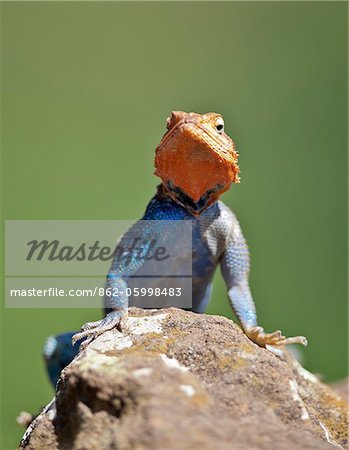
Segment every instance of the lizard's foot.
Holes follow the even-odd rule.
[[[101,320],[93,322],[89,322],[83,325],[80,332],[73,335],[72,340],[73,345],[79,340],[84,339],[80,346],[80,351],[85,349],[89,343],[97,337],[105,332],[110,330],[116,327],[121,331],[121,323],[125,316],[125,310],[112,310],[106,317]]]
[[[301,344],[307,347],[307,340],[304,336],[299,336],[287,338],[283,336],[280,330],[275,331],[271,333],[266,333],[263,328],[259,326],[255,326],[244,330],[246,335],[254,342],[259,345],[263,347],[269,348],[269,346],[275,346],[277,347],[292,344]]]

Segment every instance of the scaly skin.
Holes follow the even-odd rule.
[[[287,338],[278,331],[267,333],[257,324],[256,311],[248,283],[249,271],[249,252],[238,221],[230,209],[219,200],[220,195],[228,189],[232,183],[239,183],[238,154],[233,141],[224,131],[224,120],[219,114],[209,113],[202,115],[193,113],[173,112],[167,122],[167,131],[156,149],[155,164],[155,173],[162,181],[157,193],[150,202],[142,219],[148,225],[147,230],[151,235],[161,234],[161,220],[183,220],[192,222],[192,311],[203,313],[210,298],[214,270],[220,265],[232,307],[246,335],[257,344],[273,351],[281,346],[297,343],[306,345],[306,339],[301,336]],[[80,349],[85,347],[100,334],[115,327],[121,328],[121,320],[127,320],[127,310],[130,300],[124,295],[105,297],[107,315],[101,320],[85,324],[80,331],[73,336],[72,343],[83,340]],[[120,260],[115,257],[107,277],[107,287],[124,292],[128,283],[125,268]],[[57,349],[45,354],[51,374],[51,379],[54,383],[59,376],[57,360],[66,362],[77,353],[77,345],[62,359]],[[137,223],[123,237],[121,242],[123,246],[132,240]],[[67,351],[66,341],[71,338],[71,333],[56,338],[58,343]],[[143,264],[139,260],[132,262],[131,273],[136,274]],[[130,275],[130,270],[128,266],[127,275]],[[55,370],[51,370],[54,361]]]

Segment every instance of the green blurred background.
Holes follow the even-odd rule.
[[[173,110],[223,113],[228,133],[237,141],[243,182],[224,195],[224,200],[238,215],[251,250],[252,262],[251,284],[261,325],[270,331],[279,328],[288,335],[305,334],[310,344],[303,353],[305,366],[328,381],[344,377],[347,369],[347,3],[341,2],[121,3],[100,3],[2,2],[3,218],[8,219],[136,219],[141,216],[159,181],[152,175],[154,150],[165,130],[166,116]],[[2,311],[1,333],[2,449],[15,448],[23,431],[14,421],[21,409],[36,413],[54,394],[46,378],[40,348],[48,335],[79,328],[82,323],[99,318],[102,312],[93,310],[7,310]],[[217,274],[213,296],[208,312],[232,317],[221,276]]]

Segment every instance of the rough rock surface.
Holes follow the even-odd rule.
[[[174,308],[148,311],[132,308],[122,334],[116,330],[109,331],[90,344],[62,373],[55,398],[28,428],[21,442],[20,449],[92,450],[117,449],[125,450],[232,449],[256,450],[276,448],[280,450],[347,448],[347,404],[333,391],[289,357],[287,362],[251,342],[231,320],[217,316],[199,315]]]
[[[331,384],[331,387],[339,394],[341,398],[347,402],[349,402],[349,379],[347,378],[342,380],[341,380]]]

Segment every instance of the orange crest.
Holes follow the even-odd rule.
[[[167,132],[156,149],[155,164],[155,174],[161,178],[165,190],[173,199],[187,208],[194,214],[198,214],[219,198],[219,196],[229,188],[231,183],[239,183],[238,155],[233,141],[224,131],[224,120],[219,114],[213,113],[201,114],[180,112],[173,112],[167,121]]]

